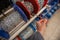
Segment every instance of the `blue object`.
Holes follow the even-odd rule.
[[[57,9],[59,9],[59,6],[57,4],[53,4],[55,5],[51,6],[50,10],[47,10],[47,7],[42,14],[40,15],[43,19],[44,18],[50,19],[53,14],[54,14]]]
[[[55,5],[55,6],[51,8],[50,12],[51,12],[53,15],[55,11],[59,8],[58,5]]]
[[[4,38],[9,39],[10,37],[9,33],[3,30],[0,30],[0,37]]]
[[[31,31],[29,30],[25,31],[24,29],[24,34],[22,33],[20,34],[20,38],[23,40],[27,40],[24,38],[23,37],[28,31]],[[30,28],[31,30],[32,28],[32,31],[36,32],[36,30],[32,24],[32,23],[28,25]],[[28,28],[29,27],[27,27],[27,28]],[[29,32],[29,33],[30,33],[31,32]],[[22,34],[24,35],[21,35]]]
[[[34,20],[39,21],[40,19],[40,17],[38,17]]]
[[[58,8],[59,8],[58,5],[56,5],[52,7],[50,11],[53,15]]]
[[[51,13],[48,13],[45,15],[47,19],[50,19],[52,15],[49,14]]]
[[[36,29],[32,24],[31,22],[29,25],[29,27],[31,27],[35,33]]]
[[[25,14],[22,9],[15,4],[13,6],[15,10],[17,10],[19,13],[23,18],[23,20],[27,22],[28,20],[27,16]]]
[[[45,18],[46,13],[47,15],[48,10],[46,8],[40,16],[43,18]]]
[[[55,11],[53,7],[50,11],[53,15],[54,13],[56,10]]]
[[[47,0],[49,1],[48,4],[52,6],[52,5],[60,3],[59,2],[59,0]]]

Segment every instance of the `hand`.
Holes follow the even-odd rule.
[[[47,23],[47,19],[43,19],[39,20],[36,24],[37,28],[38,29],[36,30],[42,34],[44,34],[44,32],[46,28]]]

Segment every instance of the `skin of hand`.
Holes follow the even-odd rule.
[[[43,36],[46,29],[47,21],[47,19],[42,19],[38,21],[37,21],[36,25],[37,27],[37,31],[41,33]]]

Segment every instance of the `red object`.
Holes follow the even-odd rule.
[[[43,8],[46,4],[47,4],[48,0],[44,0]]]
[[[37,14],[36,13],[40,10],[40,7],[37,1],[38,0],[23,0],[29,2],[33,5],[34,9],[33,13]]]
[[[24,4],[18,1],[16,3],[25,13],[28,18],[29,20],[30,18],[30,13]]]
[[[22,40],[19,36],[15,37],[19,40]]]

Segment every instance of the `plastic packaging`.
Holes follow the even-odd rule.
[[[36,14],[40,9],[39,5],[37,1],[38,0],[32,0],[34,1],[30,0],[24,0],[25,2],[29,2],[33,5],[33,9],[34,9],[32,13]],[[31,5],[30,7],[32,7]]]
[[[36,0],[20,0],[20,2],[26,7],[22,10],[26,9],[30,12],[29,13],[33,15],[37,13],[40,9],[39,5]],[[18,1],[15,3],[19,6],[21,6],[21,4],[18,4]]]
[[[32,0],[34,1],[30,0],[15,0],[17,1],[12,0],[12,2],[17,4],[18,6],[22,8],[22,9],[25,13],[29,20],[31,17],[30,15],[32,14],[34,16],[40,9],[41,8],[45,6],[47,4],[48,0]],[[40,6],[38,5],[40,4]],[[39,4],[38,3],[39,1]],[[41,7],[41,5],[42,5],[42,6]]]
[[[48,5],[52,6],[59,3],[59,0],[48,0]]]
[[[28,10],[24,4],[18,1],[16,3],[25,13],[29,20],[31,18],[30,15],[31,14]]]
[[[36,30],[33,25],[30,24],[25,30],[20,33],[20,38],[23,40],[25,40],[31,36]]]
[[[41,17],[45,18],[50,19],[51,17],[59,7],[57,6],[59,5],[54,5],[50,7],[47,7],[41,15]]]
[[[40,4],[40,10],[42,8],[47,4],[48,0],[38,0],[39,6]]]
[[[16,5],[14,3],[13,9],[10,13],[6,15],[7,16],[3,18],[0,22],[0,27],[4,30],[8,32],[9,32],[16,27],[16,24],[17,26],[20,22],[25,21],[23,23],[24,25],[27,21],[27,18],[23,11]],[[4,34],[4,33],[3,32],[3,34]],[[6,35],[5,34],[5,36],[6,36]]]

